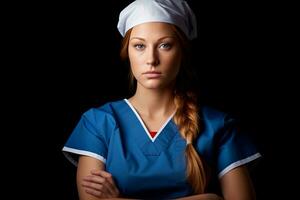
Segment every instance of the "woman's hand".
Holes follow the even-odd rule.
[[[103,170],[92,170],[90,175],[87,176],[83,178],[82,186],[88,194],[92,195],[96,197],[105,198],[114,198],[119,196],[120,194],[118,189],[115,184],[115,183],[111,174]]]

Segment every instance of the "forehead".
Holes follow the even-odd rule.
[[[163,37],[168,36],[172,37],[176,36],[175,33],[175,29],[174,25],[168,23],[160,22],[148,22],[146,23],[140,24],[132,28],[131,35],[130,37],[140,37],[145,38],[152,37],[150,38],[157,37]]]

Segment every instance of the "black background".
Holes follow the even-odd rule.
[[[76,199],[75,176],[75,167],[65,159],[61,151],[66,140],[83,112],[91,107],[99,106],[108,101],[123,98],[128,95],[127,84],[127,66],[119,60],[119,50],[121,38],[116,27],[119,12],[131,1],[103,1],[97,4],[81,3],[13,5],[9,8],[13,11],[6,18],[12,21],[7,26],[5,39],[8,43],[5,53],[7,67],[2,80],[5,104],[3,110],[7,111],[4,116],[8,121],[3,124],[9,127],[8,138],[2,139],[17,149],[17,154],[4,154],[8,162],[13,164],[6,165],[13,174],[26,175],[21,180],[22,187],[26,189],[22,196],[38,197],[42,194],[57,199]],[[293,100],[290,95],[294,85],[292,75],[288,75],[290,66],[286,54],[286,25],[282,19],[283,9],[279,9],[280,5],[254,2],[223,3],[215,2],[206,3],[190,0],[189,3],[198,18],[198,37],[193,43],[193,64],[199,78],[198,82],[203,102],[239,117],[244,125],[252,134],[263,156],[253,172],[253,178],[256,188],[258,199],[278,198],[284,195],[292,195],[294,185],[286,179],[292,176],[288,173],[294,169],[293,146],[293,136],[295,131],[291,129],[292,119],[291,114],[287,113]],[[10,81],[4,81],[7,73]]]

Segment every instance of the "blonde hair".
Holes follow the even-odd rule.
[[[187,67],[189,43],[186,37],[182,31],[174,26],[173,27],[175,32],[179,40],[180,44],[182,48],[183,56],[182,65],[180,69],[179,76],[176,81],[175,90],[174,92],[175,96],[174,102],[176,106],[177,110],[174,116],[174,121],[178,128],[181,135],[187,142],[186,150],[185,152],[187,163],[187,169],[186,173],[187,179],[191,186],[193,190],[196,194],[204,193],[206,185],[206,172],[204,168],[204,164],[198,154],[193,145],[194,140],[196,139],[200,131],[200,126],[198,112],[198,105],[196,96],[194,92],[190,91],[183,86],[187,85],[181,82],[188,80],[185,76],[189,75]],[[120,54],[122,60],[128,60],[128,48],[130,35],[132,29],[128,30],[123,39]],[[136,81],[130,69],[129,77],[130,85],[130,89],[133,91],[136,87]]]

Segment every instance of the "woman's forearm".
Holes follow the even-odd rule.
[[[178,200],[222,200],[224,199],[218,196],[218,195],[210,193],[206,193],[208,194],[201,194],[189,196],[181,198],[176,199]]]
[[[195,195],[179,198],[175,199],[178,200],[222,200],[224,199],[215,194],[209,193],[206,194],[201,194]],[[119,197],[117,198],[109,198],[109,200],[135,200],[131,198],[123,198]],[[136,200],[138,200],[138,199],[134,199]]]

